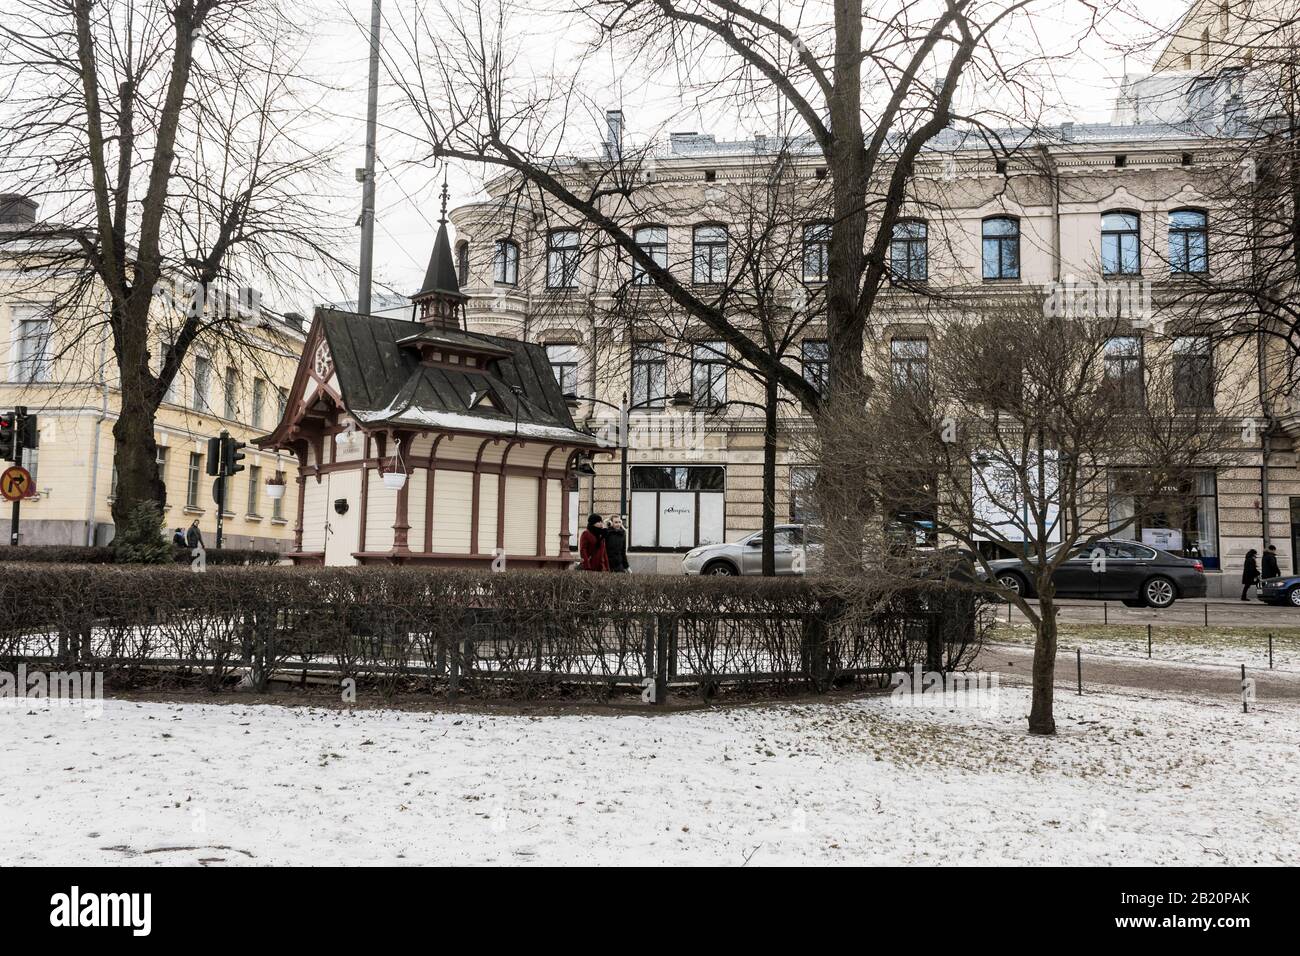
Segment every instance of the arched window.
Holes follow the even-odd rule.
[[[695,226],[693,233],[692,281],[697,284],[719,284],[726,281],[728,269],[728,232],[726,226],[713,224]]]
[[[496,241],[494,253],[494,282],[516,286],[518,278],[518,261],[519,251],[516,243],[508,239],[500,239]]]
[[[985,219],[982,224],[982,274],[984,279],[1017,279],[1020,275],[1020,235],[1019,222],[1016,218],[1001,216]]]
[[[668,244],[667,228],[662,226],[641,226],[634,231],[634,242],[660,267],[666,269],[668,265]],[[634,260],[632,267],[633,282],[642,285],[654,283],[651,275]]]
[[[1102,271],[1104,275],[1136,275],[1141,272],[1140,253],[1140,215],[1132,211],[1120,210],[1103,213],[1101,219],[1101,237]]]
[[[562,229],[555,230],[548,234],[547,247],[547,289],[567,289],[576,287],[580,256],[578,230]]]
[[[891,269],[894,277],[902,280],[925,281],[928,274],[928,251],[927,222],[920,220],[900,220],[893,227],[890,251]]]
[[[1208,272],[1208,217],[1204,211],[1192,209],[1182,209],[1169,212],[1169,259],[1171,274],[1199,274]]]
[[[457,276],[458,284],[463,288],[468,284],[469,274],[469,242],[462,241],[456,245],[456,258]]]

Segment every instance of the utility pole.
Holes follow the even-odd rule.
[[[357,313],[363,315],[371,314],[371,291],[375,206],[375,177],[378,85],[381,17],[381,0],[372,0],[365,161],[365,169],[357,171],[357,177],[363,184],[363,195],[360,221],[361,235]]]

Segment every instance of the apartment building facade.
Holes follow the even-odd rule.
[[[926,363],[927,337],[943,298],[1006,303],[1011,296],[1040,306],[1053,288],[1129,289],[1146,303],[1108,347],[1107,374],[1139,374],[1146,363],[1169,363],[1189,394],[1202,396],[1244,435],[1232,467],[1207,469],[1191,490],[1197,506],[1172,529],[1134,529],[1202,558],[1214,577],[1212,593],[1228,592],[1247,550],[1270,540],[1289,570],[1300,530],[1300,477],[1291,443],[1296,427],[1285,386],[1287,355],[1275,342],[1247,348],[1207,336],[1180,334],[1180,319],[1165,307],[1183,281],[1233,266],[1216,258],[1214,197],[1206,178],[1215,165],[1219,142],[1191,127],[1160,124],[1068,125],[1041,133],[1004,160],[991,159],[984,144],[946,134],[918,167],[911,200],[893,237],[890,262],[897,280],[873,315],[870,363],[895,375],[916,374]],[[639,281],[632,264],[556,204],[520,205],[520,197],[506,178],[487,184],[487,199],[452,211],[468,329],[512,335],[544,345],[579,423],[605,430],[628,396],[627,460],[597,458],[594,476],[572,490],[576,511],[627,512],[634,569],[678,572],[682,552],[700,544],[732,539],[760,528],[762,439],[761,392],[722,345],[706,335],[686,350],[657,348],[626,319],[625,291]],[[634,230],[635,240],[685,283],[707,284],[735,263],[739,195],[772,168],[772,149],[766,141],[718,142],[709,135],[675,134],[648,174],[665,197],[663,216]],[[815,468],[801,459],[797,433],[810,426],[806,415],[782,406],[777,520],[807,520]],[[826,280],[825,223],[813,218],[788,230],[802,269],[788,292],[796,306]],[[825,331],[814,323],[805,328],[788,359],[810,382],[825,378],[827,354]],[[814,150],[795,150],[783,158],[787,174],[814,184],[826,175]],[[1117,480],[1110,507],[1117,516],[1132,508]],[[725,415],[699,413],[735,401]]]
[[[20,544],[106,545],[113,537],[112,506],[115,490],[113,425],[120,405],[115,363],[102,310],[78,316],[51,314],[50,308],[68,278],[56,272],[44,275],[24,268],[0,246],[0,411],[22,406],[39,418],[39,447],[24,453],[24,464],[32,474],[37,494],[22,503]],[[212,478],[206,474],[207,440],[223,431],[246,443],[277,423],[306,338],[301,316],[260,313],[241,327],[244,343],[235,349],[215,336],[197,340],[156,415],[159,470],[168,490],[164,519],[168,528],[187,528],[196,519],[209,547],[215,544],[217,515]],[[261,452],[251,445],[246,451],[245,471],[232,479],[224,517],[225,546],[285,550],[292,548],[297,486],[290,481],[282,498],[272,498],[265,485],[278,472],[288,472],[293,462],[285,456]],[[37,204],[20,196],[0,201],[0,230],[30,230],[36,222]],[[166,332],[160,320],[154,357],[161,356]]]

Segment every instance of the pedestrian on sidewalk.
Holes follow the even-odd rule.
[[[600,515],[594,513],[589,516],[586,529],[581,534],[579,540],[579,553],[582,571],[591,571],[606,572],[610,570],[605,540],[605,528]]]
[[[1252,548],[1246,553],[1242,574],[1243,587],[1241,597],[1241,601],[1248,601],[1247,594],[1251,586],[1256,585],[1260,577],[1257,561],[1257,551]]]
[[[616,514],[609,517],[605,531],[605,542],[609,565],[609,571],[614,572],[629,572],[629,563],[627,557],[627,543],[626,532],[620,515]]]
[[[1262,556],[1262,563],[1261,578],[1266,579],[1275,578],[1280,576],[1280,568],[1278,563],[1276,545],[1269,544]]]

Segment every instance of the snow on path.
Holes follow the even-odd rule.
[[[1246,716],[1230,704],[1114,694],[1058,697],[1058,738],[1031,738],[1023,732],[1027,692],[1004,688],[998,710],[902,710],[881,696],[827,704],[781,704],[658,715],[514,715],[330,710],[298,707],[107,702],[98,717],[70,708],[0,707],[0,864],[203,864],[581,863],[632,864],[916,863],[1209,864],[1294,863],[1300,843],[1300,707],[1269,704]]]

